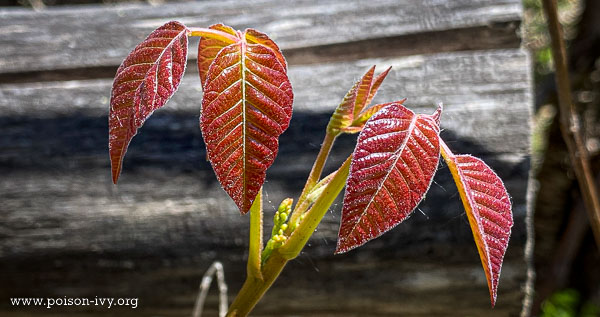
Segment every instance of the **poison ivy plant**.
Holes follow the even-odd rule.
[[[440,137],[441,106],[432,114],[416,114],[403,105],[405,100],[371,105],[374,96],[389,72],[389,68],[377,75],[374,66],[351,88],[333,114],[326,130],[326,135],[302,193],[294,206],[291,198],[284,199],[275,216],[271,237],[264,246],[262,240],[263,215],[261,194],[267,168],[273,164],[278,151],[278,137],[287,129],[292,115],[293,93],[287,73],[286,61],[280,49],[267,35],[252,29],[237,31],[223,24],[216,24],[207,28],[189,28],[178,22],[170,22],[155,30],[127,56],[119,68],[113,84],[109,116],[109,148],[113,182],[117,182],[128,145],[148,117],[156,110],[164,106],[177,89],[186,67],[189,36],[201,36],[198,47],[198,69],[204,95],[201,103],[200,128],[207,147],[208,158],[222,187],[234,201],[243,215],[250,211],[250,245],[247,280],[229,309],[229,316],[246,316],[272,284],[288,261],[297,256],[341,190],[346,186],[336,253],[347,252],[385,233],[407,218],[426,195],[438,166],[440,153],[451,171],[465,208],[488,283],[492,307],[495,303],[500,272],[513,224],[510,198],[501,180],[482,160],[471,156],[453,154]],[[338,170],[322,178],[322,171],[335,139],[342,133],[359,133],[356,148]]]

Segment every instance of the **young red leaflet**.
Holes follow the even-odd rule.
[[[505,252],[507,248],[513,222],[511,203],[507,192],[501,179],[481,159],[468,155],[455,155],[442,143],[442,153],[456,183],[465,208],[485,273],[488,284],[492,305],[495,306],[499,277]]]
[[[364,112],[372,100],[381,84],[391,69],[390,67],[374,78],[375,66],[372,66],[363,76],[360,80],[358,80],[348,92],[341,103],[336,109],[330,120],[327,129],[329,133],[338,134],[341,132],[352,133],[360,132],[366,120],[377,111]],[[368,117],[359,118],[364,114],[368,115]],[[379,110],[381,106],[376,109]]]
[[[351,165],[344,200],[336,253],[345,252],[381,235],[407,218],[420,202],[428,190],[439,161],[439,124],[435,115],[417,115],[399,103],[392,103],[382,109],[370,118],[358,138]]]
[[[381,104],[377,104],[372,106],[365,109],[361,112],[355,117],[351,126],[345,129],[345,131],[352,131],[352,128],[357,129],[359,133],[364,126],[367,120],[380,110],[390,104],[395,103],[403,104],[406,100],[406,98],[399,101]]]
[[[281,54],[272,43],[262,37],[261,42],[269,45],[257,44],[254,36],[261,33],[247,29],[250,35],[248,40],[245,33],[238,32],[239,41],[223,48],[214,59],[206,75],[202,105],[201,129],[207,147],[208,157],[223,188],[232,198],[242,213],[246,213],[264,182],[267,168],[273,163],[278,151],[278,137],[288,126],[291,118],[293,97],[292,88],[287,75],[286,66],[280,58]]]
[[[117,70],[111,93],[109,117],[109,149],[111,162],[113,183],[117,182],[122,166],[123,157],[131,140],[148,117],[157,109],[163,106],[178,88],[186,66],[188,42],[188,29],[182,24],[178,22],[170,22],[155,30],[129,54]]]

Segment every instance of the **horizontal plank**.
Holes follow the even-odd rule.
[[[460,261],[446,262],[447,258],[433,255],[417,258],[410,256],[386,257],[380,254],[344,255],[322,260],[303,255],[288,264],[279,279],[257,306],[252,316],[461,316],[518,316],[522,297],[521,284],[524,278],[523,264],[519,257],[507,257],[502,270],[496,308],[490,308],[486,282],[475,250]],[[65,297],[87,297],[102,296],[140,298],[137,309],[115,307],[110,309],[91,307],[56,306],[51,309],[30,307],[10,307],[7,300],[0,303],[0,315],[9,317],[41,314],[53,316],[189,316],[202,274],[209,264],[208,260],[191,259],[186,263],[167,261],[147,267],[137,259],[117,260],[107,255],[94,264],[84,258],[54,260],[41,264],[37,262],[16,262],[16,266],[9,266],[3,261],[0,267],[6,276],[0,289],[0,296],[7,298],[16,296]],[[245,274],[245,265],[240,262],[223,261],[230,296],[235,296]],[[205,310],[206,316],[216,316],[217,300],[214,287],[209,294]],[[217,253],[206,257],[212,259],[220,257]],[[35,295],[31,295],[31,285],[35,285]],[[200,258],[206,253],[201,250],[197,252]]]
[[[267,33],[286,51],[296,51],[295,58],[304,62],[319,58],[319,53],[303,51],[303,48],[324,46],[381,39],[387,42],[396,37],[432,32],[474,28],[482,31],[479,36],[469,33],[468,37],[463,36],[461,42],[484,42],[494,39],[486,30],[494,30],[494,25],[501,24],[510,31],[499,33],[499,44],[508,42],[515,48],[519,43],[515,31],[516,25],[506,25],[507,21],[518,24],[521,18],[521,5],[519,0],[480,0],[426,1],[398,0],[348,1],[344,0],[310,1],[283,1],[269,0],[240,2],[230,1],[209,1],[151,6],[141,4],[112,6],[51,8],[38,12],[22,9],[0,9],[0,73],[11,73],[112,66],[119,65],[124,56],[152,30],[168,20],[177,19],[190,26],[204,27],[220,21],[240,29],[252,27]],[[412,45],[427,45],[427,41],[414,41],[419,37],[414,37],[405,42],[403,50]],[[196,49],[190,49],[190,57],[195,59]],[[511,37],[517,41],[506,40],[507,36]]]
[[[157,112],[145,125],[134,139],[126,157],[124,172],[118,187],[111,185],[106,149],[108,93],[110,81],[102,80],[12,85],[1,86],[0,122],[4,136],[0,141],[0,169],[4,176],[0,181],[4,221],[0,229],[1,244],[0,258],[55,256],[67,253],[110,253],[122,256],[135,254],[159,256],[165,252],[176,258],[185,257],[200,248],[213,255],[216,249],[223,249],[221,257],[239,262],[245,242],[247,218],[238,217],[235,206],[218,185],[208,163],[198,127],[197,113],[201,96],[195,75],[190,73],[168,107]],[[524,244],[524,220],[526,213],[526,182],[529,171],[528,147],[530,92],[527,82],[528,56],[520,50],[440,54],[407,58],[374,60],[290,67],[290,71],[296,91],[296,110],[289,129],[282,135],[279,156],[269,172],[265,188],[269,213],[283,198],[297,196],[314,158],[332,109],[355,79],[372,63],[395,66],[377,98],[381,101],[408,96],[419,111],[431,111],[435,99],[447,100],[443,136],[457,153],[471,153],[483,157],[505,181],[514,204],[516,226],[511,242],[518,247]],[[435,248],[435,244],[449,240],[456,245],[472,245],[472,236],[449,173],[441,170],[426,200],[406,223],[366,246],[367,251],[402,247],[403,252],[422,254],[423,249]],[[336,203],[333,213],[327,215],[312,242],[322,246],[313,251],[314,257],[326,256],[333,251],[341,207]],[[356,136],[343,136],[336,144],[329,170],[341,162],[353,149]]]
[[[38,294],[45,296],[95,296],[100,293],[126,297],[138,296],[145,304],[133,314],[161,311],[164,316],[181,315],[190,308],[202,271],[214,259],[225,261],[231,292],[239,289],[244,270],[248,217],[240,217],[234,204],[219,187],[199,143],[195,143],[197,118],[188,118],[166,131],[160,126],[149,125],[134,142],[126,160],[124,173],[118,186],[112,185],[105,147],[106,138],[96,116],[86,120],[74,116],[75,125],[85,127],[79,131],[65,129],[59,121],[39,119],[30,128],[30,134],[17,136],[13,141],[35,149],[34,158],[22,156],[20,162],[2,161],[0,184],[3,222],[0,226],[0,270],[6,273],[4,297],[26,296],[35,285]],[[489,309],[487,289],[466,216],[448,170],[441,167],[425,200],[407,221],[359,249],[341,257],[333,257],[341,206],[339,200],[326,216],[301,256],[286,268],[284,278],[277,284],[258,311],[265,315],[278,315],[271,309],[285,307],[299,315],[346,314],[353,310],[372,315],[403,312],[441,313],[453,302],[463,302],[451,294],[469,295],[469,305],[452,306],[456,316],[474,314]],[[329,116],[300,114],[281,138],[282,149],[265,183],[266,232],[270,231],[271,219],[276,205],[285,197],[297,197],[318,148],[318,133]],[[500,300],[494,313],[518,312],[526,267],[521,256],[525,238],[527,157],[520,155],[496,157],[483,155],[483,159],[504,179],[513,202],[515,222],[500,286]],[[336,144],[328,170],[338,165],[352,149],[353,137],[343,137]],[[337,300],[322,302],[326,293],[329,299],[354,298],[361,301],[345,308],[335,304]],[[282,303],[280,298],[298,298],[300,292],[312,293],[300,296],[312,309],[300,307],[293,302]],[[0,124],[12,132],[17,122],[1,119]],[[460,152],[467,151],[462,144],[452,143],[453,148]],[[177,122],[164,113],[156,119]],[[417,304],[426,299],[440,306]],[[1,146],[9,152],[16,148]],[[304,283],[307,275],[312,283]]]
[[[435,53],[477,50],[485,50],[508,49],[519,47],[520,39],[515,37],[519,23],[507,22],[477,27],[430,32],[393,37],[379,38],[351,42],[284,50],[284,54],[289,65],[301,65],[330,62],[347,61],[369,58],[395,57]],[[118,65],[106,66],[94,66],[80,67],[74,66],[78,68],[44,70],[38,71],[24,71],[17,73],[0,73],[0,84],[52,81],[79,80],[102,78],[112,78],[117,71]],[[189,65],[196,65],[195,55],[187,61]],[[480,40],[473,42],[473,37]]]
[[[184,255],[196,246],[222,245],[240,249],[244,239],[228,233],[243,231],[245,219],[230,216],[236,214],[235,207],[217,184],[207,162],[198,126],[197,112],[202,95],[196,74],[189,72],[175,97],[149,120],[132,143],[125,160],[125,169],[119,187],[112,187],[109,177],[106,151],[108,98],[111,80],[96,80],[10,85],[0,85],[0,122],[4,132],[0,144],[0,162],[7,173],[0,186],[0,193],[4,198],[7,221],[1,231],[6,238],[1,253],[7,256],[73,251],[84,252],[96,249],[105,252],[124,252],[168,250]],[[443,118],[443,137],[457,153],[470,153],[484,157],[506,182],[513,199],[518,219],[524,219],[526,207],[525,193],[528,170],[528,143],[531,94],[527,74],[528,56],[521,50],[495,51],[451,53],[317,65],[292,66],[289,73],[296,92],[295,113],[289,130],[282,135],[280,152],[277,161],[269,171],[269,181],[266,186],[271,206],[287,196],[295,196],[310,168],[331,112],[353,82],[372,64],[379,64],[379,72],[387,66],[395,67],[376,98],[380,102],[409,97],[408,105],[420,112],[431,112],[436,101],[447,102]],[[462,207],[456,198],[453,205],[445,203],[455,192],[450,178],[441,176],[421,211],[436,214],[439,231],[447,231],[449,222],[453,223],[452,233],[462,237],[462,243],[472,243],[470,233],[457,216]],[[339,163],[354,147],[354,136],[339,139],[332,161]],[[322,225],[317,237],[333,240],[337,232],[337,218],[333,216]],[[402,240],[418,244],[428,239],[415,224]],[[419,216],[415,223],[428,220]]]
[[[167,252],[172,255],[185,256],[198,247],[208,250],[218,248],[242,250],[247,236],[247,217],[241,217],[230,199],[221,189],[207,163],[194,167],[183,168],[177,160],[170,163],[178,167],[171,169],[166,165],[150,164],[135,168],[136,161],[128,160],[120,184],[116,188],[111,184],[108,166],[93,167],[82,157],[75,154],[56,164],[39,169],[21,170],[13,172],[3,170],[4,177],[0,181],[0,194],[3,198],[3,222],[0,228],[0,258],[83,252],[110,252],[124,255]],[[447,170],[441,169],[429,194],[413,218],[383,239],[371,244],[376,248],[395,243],[413,249],[431,244],[435,240],[442,243],[450,235],[456,245],[472,244],[472,236],[454,186]],[[281,154],[268,174],[269,178],[265,186],[267,215],[271,215],[278,203],[286,197],[297,197],[302,186],[302,178],[307,176],[311,164],[299,164],[315,158],[315,153],[303,155],[286,151]],[[523,242],[522,222],[526,213],[526,180],[528,169],[527,157],[513,156],[511,160],[501,160],[488,156],[482,156],[503,178],[512,197],[516,222],[514,239],[518,245]],[[314,237],[315,241],[327,240],[330,244],[322,246],[317,255],[322,256],[332,253],[338,228],[340,206],[337,202],[332,209],[334,213],[328,214]],[[336,166],[353,149],[343,142],[339,144],[330,166]],[[422,230],[422,225],[437,233],[433,235]]]
[[[529,122],[531,114],[531,81],[529,73],[529,59],[527,53],[518,49],[506,50],[446,53],[395,58],[373,59],[315,65],[299,65],[290,67],[290,77],[295,93],[294,112],[331,113],[346,92],[370,65],[377,64],[379,72],[389,66],[394,67],[376,97],[375,102],[383,102],[408,98],[407,105],[418,112],[432,112],[437,101],[446,104],[441,127],[452,132],[458,138],[475,142],[488,152],[525,154],[529,152]],[[88,116],[107,116],[111,82],[108,78],[94,80],[0,85],[0,110],[3,117],[20,116],[32,118],[54,118],[78,114]],[[166,106],[156,113],[175,113],[184,116],[198,116],[202,94],[197,74],[191,68],[185,76],[179,90]],[[174,124],[173,122],[155,121],[150,119],[147,124]]]
[[[97,80],[11,85],[0,86],[0,125],[4,131],[0,143],[0,169],[5,177],[0,180],[0,194],[3,198],[4,223],[0,227],[1,257],[31,257],[69,252],[99,252],[185,255],[200,247],[210,250],[218,247],[243,250],[246,218],[237,217],[235,206],[219,187],[208,164],[198,125],[197,116],[201,94],[195,73],[188,73],[179,91],[165,109],[160,110],[147,122],[131,145],[125,160],[124,172],[118,188],[111,185],[106,147],[108,98],[111,80]],[[289,129],[282,135],[280,151],[276,162],[269,171],[266,189],[270,211],[283,198],[297,196],[314,158],[331,112],[355,79],[374,63],[380,64],[379,72],[389,65],[395,67],[376,98],[383,101],[409,97],[416,111],[432,111],[434,101],[441,100],[447,102],[443,118],[443,137],[457,153],[472,153],[485,159],[506,182],[514,203],[516,221],[514,243],[521,246],[524,241],[523,220],[526,214],[526,182],[529,171],[528,139],[531,95],[527,73],[529,60],[522,50],[497,51],[450,53],[381,60],[361,60],[350,63],[292,66],[290,73],[296,92],[296,110]],[[453,184],[447,171],[438,176],[425,202],[407,223],[366,247],[378,249],[400,243],[409,249],[422,253],[423,246],[451,238],[457,244],[472,244],[472,238]],[[319,228],[315,241],[330,241],[318,254],[325,255],[332,252],[337,229],[338,213],[331,213]],[[340,163],[353,149],[356,136],[344,136],[338,140],[329,169]],[[425,225],[437,234],[421,230]]]

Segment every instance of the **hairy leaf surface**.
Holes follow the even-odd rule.
[[[121,171],[123,158],[131,140],[148,117],[157,109],[163,106],[174,93],[178,87],[184,72],[187,60],[188,36],[188,30],[182,23],[174,22],[169,22],[155,30],[127,56],[118,69],[112,88],[109,115],[109,149],[111,162],[113,183],[116,183]]]
[[[456,183],[469,221],[485,273],[488,284],[492,305],[495,306],[499,277],[505,252],[507,248],[513,222],[511,203],[507,192],[501,179],[481,159],[468,155],[454,155],[448,150],[443,154]]]
[[[341,223],[338,238],[336,253],[345,252],[381,235],[407,218],[423,198],[429,187],[439,162],[439,124],[433,115],[417,115],[399,103],[392,103],[383,108],[368,120],[358,138],[357,145],[354,151],[344,198]]]
[[[202,102],[201,128],[207,148],[208,157],[223,188],[232,198],[242,213],[247,213],[265,179],[267,168],[273,163],[278,151],[278,137],[288,127],[292,113],[293,93],[280,52],[274,50],[272,41],[263,38],[259,44],[256,40],[247,40],[245,35],[240,34],[238,42],[225,47],[218,53],[208,70],[204,87],[204,98]],[[256,31],[245,30],[256,36]]]

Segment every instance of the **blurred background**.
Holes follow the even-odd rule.
[[[252,314],[258,316],[529,316],[600,316],[600,261],[558,125],[552,57],[540,0],[521,0],[221,1],[196,1],[0,0],[0,298],[0,316],[190,316],[203,272],[217,259],[223,263],[230,296],[234,297],[244,280],[249,217],[242,217],[217,182],[206,156],[198,121],[202,93],[196,67],[196,38],[190,39],[188,69],[177,94],[149,119],[129,147],[118,187],[111,184],[107,144],[108,134],[107,117],[112,79],[120,62],[151,30],[173,19],[191,26],[206,27],[219,21],[239,29],[251,27],[267,33],[279,44],[288,61],[295,98],[291,127],[280,137],[280,151],[274,165],[267,171],[265,229],[269,233],[274,210],[284,198],[298,196],[318,151],[329,117],[348,89],[374,63],[378,72],[393,66],[374,102],[408,99],[405,104],[416,112],[431,113],[438,101],[445,104],[442,136],[455,153],[469,153],[484,159],[505,182],[512,199],[515,223],[502,271],[496,307],[491,310],[486,281],[463,207],[446,165],[442,164],[424,201],[407,221],[365,246],[343,255],[333,257],[342,203],[338,199],[301,255],[289,265]],[[598,174],[600,146],[599,106],[600,2],[593,0],[559,0],[559,14],[566,31],[574,93],[584,124],[586,143]],[[8,299],[18,297],[97,297],[139,298],[139,307],[14,307]],[[348,135],[338,138],[326,170],[334,171],[354,148],[356,136]],[[206,316],[217,316],[217,292],[214,286],[205,305]]]

